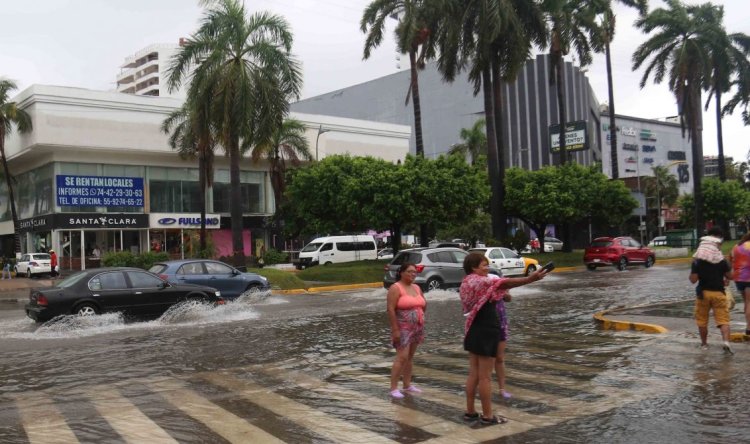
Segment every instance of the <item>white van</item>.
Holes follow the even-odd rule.
[[[340,263],[361,260],[373,260],[377,259],[377,246],[373,236],[367,235],[349,235],[345,236],[335,236],[316,238],[300,251],[299,258],[295,265],[297,269],[301,269],[320,264],[327,265],[333,263]]]

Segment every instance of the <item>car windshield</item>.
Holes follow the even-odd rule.
[[[33,254],[31,258],[33,260],[50,260],[50,255],[45,253],[43,254]]]
[[[155,274],[159,274],[166,270],[167,269],[167,265],[163,264],[154,264],[148,271],[153,273]]]
[[[601,241],[593,241],[591,245],[591,247],[608,247],[612,245],[612,242],[610,241],[603,240]]]
[[[303,252],[313,252],[318,250],[322,244],[323,243],[311,243],[307,245],[300,251]]]
[[[67,288],[73,286],[88,275],[88,272],[82,271],[77,273],[73,274],[66,278],[55,283],[54,286],[60,288]]]

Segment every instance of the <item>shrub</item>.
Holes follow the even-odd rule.
[[[136,256],[129,251],[120,251],[118,252],[108,252],[103,255],[102,260],[102,265],[108,267],[135,267],[144,269],[148,269],[156,262],[169,260],[168,254],[164,252],[147,252]]]
[[[288,263],[288,254],[279,251],[274,249],[268,249],[263,256],[264,265],[270,265],[284,263]]]

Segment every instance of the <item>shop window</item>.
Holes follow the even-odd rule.
[[[53,184],[53,165],[49,164],[16,176],[16,182],[14,188],[16,196],[16,202],[19,218],[28,218],[52,212],[54,207]]]
[[[242,213],[261,213],[262,204],[262,188],[260,184],[244,183],[240,183],[241,199],[241,205]],[[229,213],[231,208],[231,187],[229,183],[214,183],[213,190],[214,212],[223,213]]]

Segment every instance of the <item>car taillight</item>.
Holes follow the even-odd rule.
[[[424,270],[425,266],[420,264],[421,265],[416,265],[416,270],[418,274],[422,272]]]
[[[40,294],[38,295],[37,296],[36,301],[37,305],[46,306],[48,305],[48,300],[45,295]]]
[[[160,274],[159,277],[165,281],[168,281],[169,280],[169,276],[165,274]]]
[[[35,267],[40,265],[36,262],[34,261],[30,261],[32,262],[29,262],[29,266],[33,266]]]

